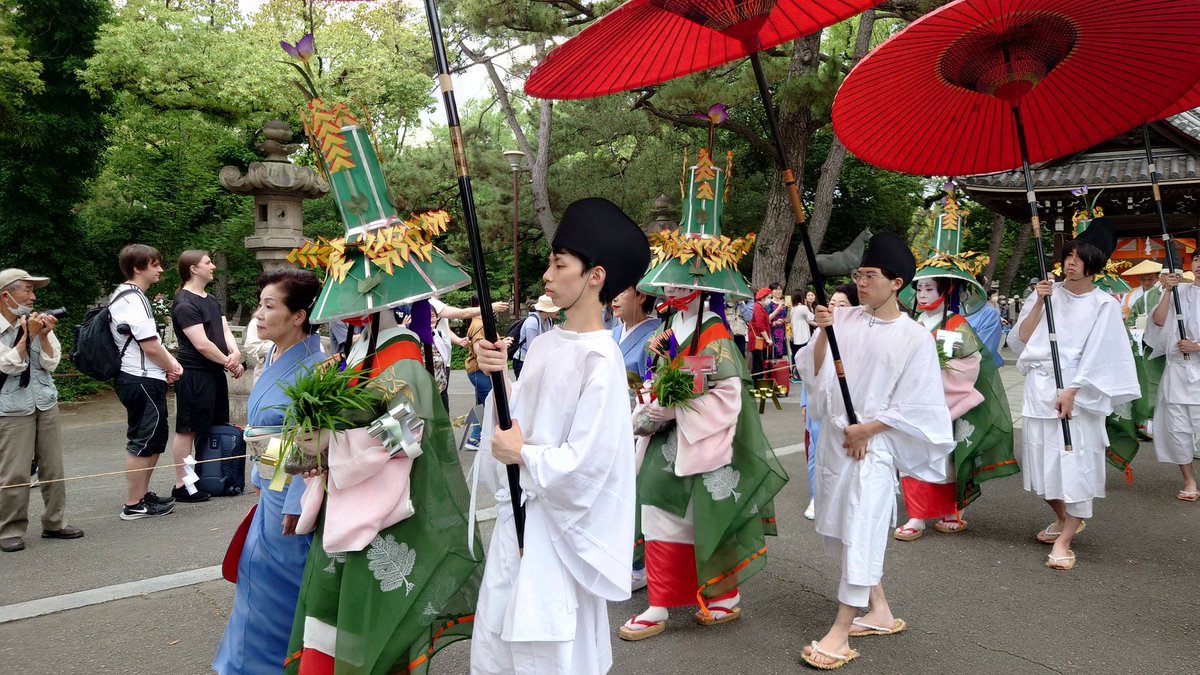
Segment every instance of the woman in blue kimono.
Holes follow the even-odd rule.
[[[661,323],[660,319],[647,316],[653,308],[655,298],[630,287],[614,298],[612,302],[613,315],[615,322],[612,332],[614,339],[618,343],[627,372],[636,374],[639,382],[645,381],[647,372],[647,342],[657,331]]]
[[[295,535],[305,482],[295,479],[281,491],[269,490],[270,476],[262,475],[256,462],[250,475],[259,497],[238,563],[235,599],[230,619],[211,668],[221,675],[282,673],[311,535]],[[309,322],[309,311],[320,289],[320,283],[312,272],[289,269],[265,272],[259,279],[260,302],[255,314],[259,337],[274,344],[267,356],[264,369],[246,402],[249,428],[279,427],[288,401],[282,389],[325,359],[319,339]]]

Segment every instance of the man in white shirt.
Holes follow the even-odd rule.
[[[110,300],[111,332],[121,357],[121,366],[115,384],[118,397],[127,410],[127,444],[125,461],[127,494],[120,519],[130,520],[167,515],[172,511],[175,499],[159,497],[148,489],[153,468],[166,448],[168,436],[168,418],[166,402],[167,385],[176,381],[183,373],[183,368],[162,345],[145,291],[161,277],[162,256],[155,248],[142,244],[128,244],[119,253],[119,264],[127,281],[117,287]]]

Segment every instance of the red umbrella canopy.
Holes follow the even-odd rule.
[[[1155,119],[1163,119],[1200,107],[1200,82],[1196,82],[1198,83],[1178,101],[1167,110],[1158,114]]]
[[[917,175],[970,175],[1010,170],[1022,166],[1012,107],[1020,109],[1028,139],[1029,161],[1036,164],[1078,152],[1145,122],[1175,103],[1200,77],[1200,4],[1194,0],[957,0],[919,19],[863,59],[847,77],[834,100],[833,125],[840,140],[860,159],[882,168]]]
[[[882,0],[630,0],[551,52],[533,69],[524,90],[534,97],[556,99],[585,99],[646,87],[712,68],[812,33],[856,15],[880,3]]]

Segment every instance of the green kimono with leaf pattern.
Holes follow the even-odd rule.
[[[709,313],[700,328],[678,345],[679,360],[688,355],[713,356],[717,372],[707,375],[710,384],[733,378],[739,383],[741,403],[732,440],[732,459],[730,464],[700,475],[676,476],[674,464],[678,445],[678,425],[674,424],[650,437],[637,484],[640,505],[655,507],[677,518],[685,518],[690,504],[694,526],[694,551],[699,594],[706,598],[719,596],[756,574],[765,565],[766,535],[776,535],[773,500],[788,478],[764,435],[750,389],[751,380],[743,359],[726,328],[718,317]],[[653,366],[657,367],[662,357],[655,356]]]
[[[422,348],[416,336],[405,330],[377,347],[377,355],[400,354],[401,358],[376,361],[378,371],[371,379],[396,392],[390,406],[404,399],[425,423],[421,444],[423,453],[414,460],[410,476],[410,496],[415,511],[412,516],[384,529],[362,551],[329,554],[323,549],[324,506],[306,565],[293,628],[286,673],[297,674],[304,640],[307,617],[336,628],[336,659],[333,673],[383,675],[398,672],[426,673],[432,655],[449,644],[469,637],[482,574],[483,555],[468,551],[469,537],[476,541],[475,551],[482,551],[477,532],[468,533],[468,495],[448,416],[441,403],[436,382],[418,359]]]

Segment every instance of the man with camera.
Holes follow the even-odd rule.
[[[66,500],[60,434],[57,391],[51,375],[63,357],[59,342],[53,331],[63,310],[39,313],[33,311],[37,288],[47,285],[49,278],[33,276],[20,269],[0,270],[0,486],[19,485],[30,481],[30,465],[36,459],[44,505],[42,538],[72,539],[82,537],[83,531],[65,524]],[[24,537],[28,524],[29,491],[21,488],[0,489],[0,551],[15,552],[25,549]]]

